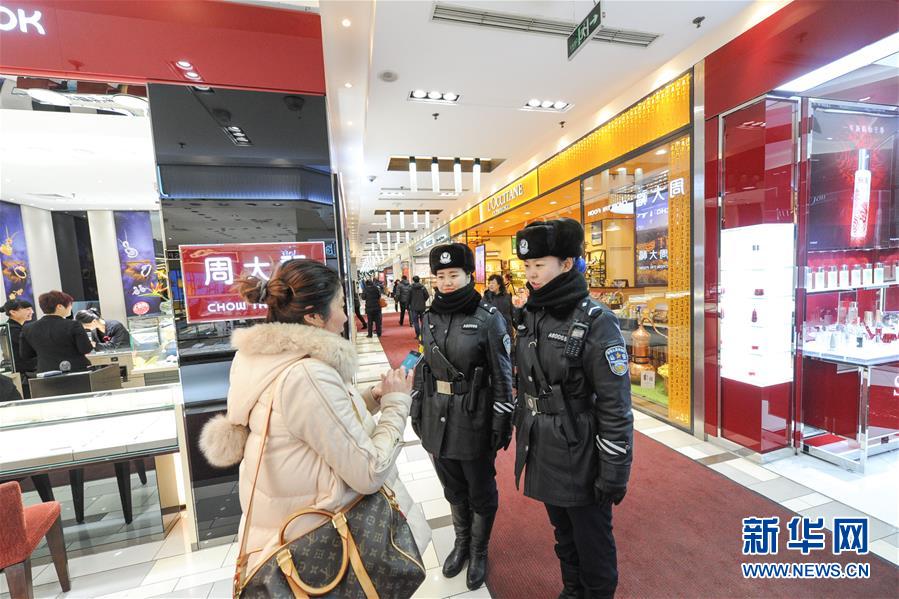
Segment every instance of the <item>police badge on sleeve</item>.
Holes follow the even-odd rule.
[[[612,373],[618,376],[622,376],[628,373],[628,357],[625,346],[620,345],[616,345],[606,349],[605,355],[610,367]]]

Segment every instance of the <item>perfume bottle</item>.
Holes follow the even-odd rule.
[[[877,262],[874,267],[873,274],[873,281],[874,285],[882,285],[885,279],[884,266],[883,262]]]
[[[751,322],[755,324],[758,320],[757,309],[753,308],[751,316]]]
[[[846,319],[846,325],[853,325],[857,324],[859,316],[858,315],[858,309],[857,302],[853,301],[849,303]]]
[[[862,284],[862,271],[860,265],[853,265],[851,271],[850,280],[852,288],[860,287]]]
[[[867,149],[860,149],[858,153],[858,167],[855,173],[854,182],[852,212],[850,231],[850,246],[855,247],[860,247],[866,244],[868,236],[868,231],[870,200],[871,176],[869,168],[870,157]]]
[[[816,290],[825,289],[825,269],[823,266],[818,268],[815,274],[815,283],[814,287]]]
[[[850,284],[850,273],[847,265],[843,264],[840,269],[838,279],[838,286],[841,288],[848,288]]]
[[[838,285],[838,272],[836,266],[830,266],[826,274],[826,285],[828,289],[835,289]]]
[[[873,265],[870,263],[866,263],[863,268],[862,273],[862,286],[869,286],[873,285]]]
[[[814,290],[814,276],[813,271],[811,267],[805,267],[805,286],[806,290]]]

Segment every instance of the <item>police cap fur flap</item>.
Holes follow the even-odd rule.
[[[436,275],[438,270],[448,268],[461,268],[468,274],[474,272],[475,268],[475,262],[474,255],[470,248],[466,245],[461,243],[452,243],[434,247],[430,252],[429,257],[430,267],[432,274]]]
[[[517,233],[516,252],[520,260],[525,260],[553,256],[563,259],[571,257],[575,258],[583,255],[584,235],[584,229],[578,221],[568,218],[562,218],[541,222],[533,222]]]

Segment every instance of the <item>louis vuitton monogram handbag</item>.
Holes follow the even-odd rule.
[[[412,531],[391,490],[385,485],[377,493],[361,496],[337,513],[314,509],[303,509],[292,514],[285,520],[280,529],[277,547],[248,576],[246,546],[253,506],[253,497],[266,443],[275,394],[268,411],[237,559],[233,595],[241,599],[268,599],[285,598],[306,599],[318,597],[348,599],[400,599],[410,597],[425,579],[426,573]],[[285,531],[293,521],[305,515],[323,516],[329,519],[317,528],[295,539],[285,540]],[[281,375],[276,390],[278,394],[285,375]]]

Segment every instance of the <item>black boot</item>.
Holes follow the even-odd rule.
[[[485,582],[487,575],[487,556],[490,537],[496,513],[486,515],[474,513],[472,520],[470,557],[466,582],[469,589],[474,590],[481,587]]]
[[[579,569],[577,565],[560,562],[563,585],[563,589],[558,599],[583,599],[584,595],[584,590],[581,583]]]
[[[469,557],[471,534],[471,528],[472,514],[467,503],[456,505],[450,504],[455,537],[454,548],[447,557],[443,566],[443,575],[449,579],[459,574]]]

